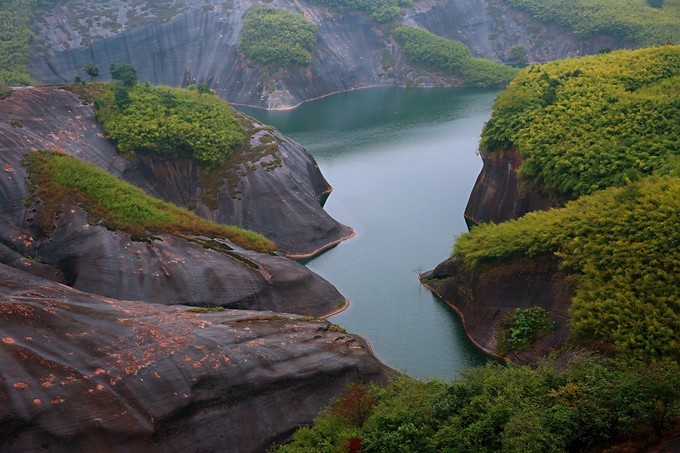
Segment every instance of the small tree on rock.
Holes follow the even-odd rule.
[[[93,82],[95,78],[99,77],[100,73],[100,72],[99,68],[95,65],[91,63],[88,64],[84,66],[84,68],[85,73],[90,77],[90,82]]]

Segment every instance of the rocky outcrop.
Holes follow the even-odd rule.
[[[507,357],[519,363],[534,362],[539,358],[564,346],[570,334],[568,309],[571,303],[571,295],[566,283],[566,274],[559,269],[559,263],[556,257],[542,257],[486,267],[483,271],[470,271],[453,258],[447,259],[434,269],[421,275],[424,284],[439,297],[451,306],[461,315],[467,334],[478,347],[491,354],[497,354],[497,333],[502,319],[516,309],[539,306],[547,310],[550,317],[557,323],[554,332],[537,340],[529,351],[511,353]],[[483,167],[472,190],[464,215],[469,227],[485,222],[497,223],[520,217],[528,212],[562,206],[563,202],[555,197],[549,197],[519,179],[517,172],[521,164],[521,156],[514,147],[494,153],[482,151]]]
[[[568,308],[572,300],[565,282],[565,273],[559,269],[556,258],[545,258],[526,260],[490,267],[482,272],[470,272],[454,259],[448,259],[432,270],[421,275],[425,285],[457,311],[462,318],[468,336],[480,348],[490,354],[497,354],[497,333],[499,325],[503,318],[517,308],[540,306],[546,309],[556,324],[555,330],[548,335],[540,338],[533,345],[531,351],[523,351],[514,353],[509,357],[520,363],[533,362],[538,358],[563,346],[570,334]]]
[[[165,163],[165,167],[174,169],[176,178],[167,178],[169,171],[149,174],[138,170],[147,163],[120,157],[93,118],[91,106],[84,105],[71,94],[56,87],[15,89],[10,98],[0,102],[0,192],[0,262],[70,285],[78,289],[110,297],[171,304],[218,305],[234,308],[283,311],[319,316],[332,312],[346,301],[333,286],[301,265],[282,256],[267,255],[244,250],[227,241],[213,242],[205,238],[162,235],[149,243],[132,241],[129,234],[89,223],[86,212],[68,198],[62,201],[61,214],[54,222],[54,231],[46,235],[41,228],[41,204],[26,205],[26,171],[22,165],[24,153],[37,149],[57,149],[99,166],[118,176],[134,182],[141,175],[148,176],[143,186],[153,194],[164,196],[177,203],[183,194],[190,200],[202,187],[196,181],[199,170],[186,163]],[[254,213],[236,218],[233,223],[246,222],[251,218],[262,219],[259,225],[278,225],[271,233],[286,238],[290,250],[303,252],[344,237],[349,229],[336,223],[321,209],[318,198],[328,188],[312,160],[296,143],[286,141],[260,161],[241,160],[236,166],[237,170],[244,166],[254,167],[242,175],[237,188],[259,190],[240,199],[230,197],[228,183],[218,178],[216,195],[217,205],[212,211],[199,204],[196,208],[205,215],[229,223],[228,214],[249,211]],[[285,138],[272,131],[277,141],[283,142]]]
[[[335,92],[380,85],[421,86],[458,86],[462,81],[450,76],[439,77],[410,66],[393,38],[389,27],[379,26],[362,13],[335,10],[294,0],[275,0],[270,6],[302,13],[319,27],[311,66],[286,69],[267,69],[251,65],[238,54],[237,49],[243,13],[256,2],[249,0],[237,0],[229,4],[215,1],[177,0],[174,7],[151,13],[158,6],[150,3],[145,13],[125,13],[131,6],[119,0],[107,0],[111,8],[98,7],[96,12],[83,0],[75,0],[41,12],[34,26],[36,34],[31,55],[30,71],[36,79],[48,83],[71,82],[76,75],[84,76],[82,69],[89,62],[101,67],[103,78],[107,78],[110,63],[132,63],[137,69],[141,80],[174,86],[185,86],[190,83],[206,83],[229,102],[273,108],[291,107],[304,101]],[[619,48],[625,44],[605,37],[579,41],[565,29],[538,23],[525,14],[514,11],[498,0],[416,0],[412,7],[404,8],[403,23],[423,27],[448,38],[460,40],[469,46],[475,56],[507,61],[514,46],[524,46],[530,61],[545,61],[586,53],[593,53],[602,48]]]
[[[195,314],[185,306],[168,307],[137,301],[124,301],[87,294],[0,264],[0,446],[0,450],[14,452],[51,451],[57,452],[86,451],[204,451],[263,452],[274,442],[285,440],[296,427],[307,423],[351,382],[385,382],[386,370],[354,337],[337,331],[327,321],[263,312],[229,310]]]
[[[547,196],[528,184],[521,181],[517,173],[521,162],[521,156],[514,147],[500,152],[491,153],[486,151],[482,151],[483,167],[476,181],[470,196],[464,215],[468,226],[486,222],[499,223],[503,221],[520,217],[528,212],[536,210],[544,210],[562,205],[561,201],[555,197]]]

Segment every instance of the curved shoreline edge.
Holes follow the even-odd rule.
[[[419,275],[420,284],[426,288],[436,297],[450,307],[457,313],[461,320],[465,333],[468,338],[479,350],[488,355],[498,360],[505,361],[506,359],[496,354],[489,349],[485,348],[472,337],[468,329],[466,320],[462,312],[454,304],[450,302],[445,298],[432,286],[427,283],[422,282],[422,278],[427,273],[424,273]]]
[[[344,236],[340,238],[330,242],[316,249],[309,253],[303,254],[285,254],[286,257],[295,260],[312,258],[328,250],[342,242],[349,239],[353,238],[356,234],[353,228],[338,222],[339,225],[348,229],[350,234]]]

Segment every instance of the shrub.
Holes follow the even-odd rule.
[[[531,345],[536,339],[549,333],[555,329],[555,322],[550,318],[547,311],[541,307],[531,307],[533,308],[522,309],[518,308],[513,312],[507,315],[501,322],[498,341],[498,349],[500,353],[512,351],[517,351],[529,349]]]
[[[215,96],[203,96],[197,91],[156,87],[142,84],[128,88],[119,83],[108,89],[96,99],[96,118],[102,123],[107,134],[116,144],[120,153],[147,153],[167,158],[193,158],[198,162],[212,167],[222,164],[230,157],[232,150],[242,142],[243,138],[242,128],[235,114],[228,104]]]
[[[266,7],[257,6],[249,9],[245,15],[238,48],[247,58],[262,65],[275,65],[279,66],[300,65],[308,65],[311,61],[311,53],[313,49],[316,31],[317,27],[301,15],[282,10]]]

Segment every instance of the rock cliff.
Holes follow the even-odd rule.
[[[540,306],[547,310],[556,324],[552,333],[537,340],[530,351],[523,351],[510,354],[508,358],[520,363],[530,363],[547,354],[563,347],[570,334],[568,309],[571,303],[571,296],[566,281],[566,274],[559,269],[559,263],[555,257],[543,257],[530,260],[526,259],[507,264],[489,267],[482,272],[468,270],[453,258],[449,258],[432,270],[422,274],[423,283],[439,297],[451,306],[461,315],[467,334],[478,347],[491,354],[497,354],[497,331],[503,318],[517,308]],[[474,186],[464,214],[469,227],[485,222],[497,223],[520,217],[529,211],[542,210],[561,206],[562,202],[556,198],[547,196],[520,181],[517,171],[521,163],[521,157],[516,149],[508,149],[500,153],[481,152],[484,164]]]
[[[464,214],[467,224],[471,226],[479,223],[488,222],[500,223],[506,220],[520,217],[528,212],[536,210],[544,210],[562,205],[561,201],[555,197],[547,196],[519,179],[517,172],[521,163],[521,158],[517,149],[511,148],[498,153],[481,152],[483,167],[474,185]]]
[[[168,304],[219,305],[233,308],[274,310],[320,316],[332,311],[345,301],[333,286],[297,263],[286,258],[247,251],[225,241],[216,244],[203,238],[162,235],[149,243],[132,241],[129,234],[89,224],[86,212],[68,198],[62,200],[61,215],[54,222],[54,231],[46,235],[41,228],[41,204],[26,205],[26,171],[22,165],[24,153],[37,149],[59,150],[104,168],[115,175],[133,182],[144,180],[143,187],[153,194],[178,202],[196,198],[201,189],[196,175],[200,171],[189,163],[157,163],[120,157],[93,118],[92,106],[83,105],[72,93],[53,87],[16,89],[8,99],[0,102],[0,166],[2,170],[0,181],[0,262],[67,284],[84,291],[115,298],[154,301]],[[329,189],[312,160],[300,146],[269,130],[281,144],[259,161],[242,160],[230,170],[244,172],[235,186],[242,194],[232,198],[228,182],[218,178],[215,208],[209,209],[198,200],[196,209],[207,217],[226,222],[243,224],[253,219],[259,221],[254,226],[264,229],[277,240],[283,238],[288,251],[304,253],[345,237],[350,231],[331,219],[321,208],[318,197]],[[256,193],[246,195],[251,188]]]
[[[337,331],[326,321],[272,313],[234,310],[196,314],[184,306],[169,307],[138,301],[124,301],[87,294],[0,264],[0,450],[13,452],[54,451],[208,451],[263,452],[274,442],[284,440],[301,424],[310,423],[315,414],[351,382],[385,382],[386,369],[353,337]]]
[[[76,0],[39,13],[34,26],[35,36],[29,70],[36,79],[46,83],[60,83],[73,80],[76,75],[84,76],[82,69],[88,63],[99,65],[105,78],[111,63],[131,62],[137,69],[141,80],[174,86],[185,86],[191,83],[206,83],[223,98],[235,103],[274,108],[291,107],[304,101],[335,92],[380,85],[423,86],[457,86],[461,81],[451,77],[439,77],[409,66],[399,46],[394,40],[389,26],[379,26],[360,13],[339,11],[294,0],[274,0],[270,6],[302,13],[319,27],[311,66],[286,69],[269,69],[253,66],[238,55],[237,49],[243,13],[255,3],[251,0],[238,0],[231,2],[180,0],[159,5],[148,2],[148,8],[132,9],[131,3],[123,0],[106,0],[96,8],[83,0]],[[404,8],[403,23],[423,27],[448,38],[460,40],[469,46],[474,55],[502,61],[509,60],[512,47],[524,46],[530,61],[545,61],[572,55],[597,52],[601,47],[618,48],[625,44],[604,37],[581,42],[564,29],[538,23],[525,14],[510,10],[501,0],[416,0],[412,7]]]

